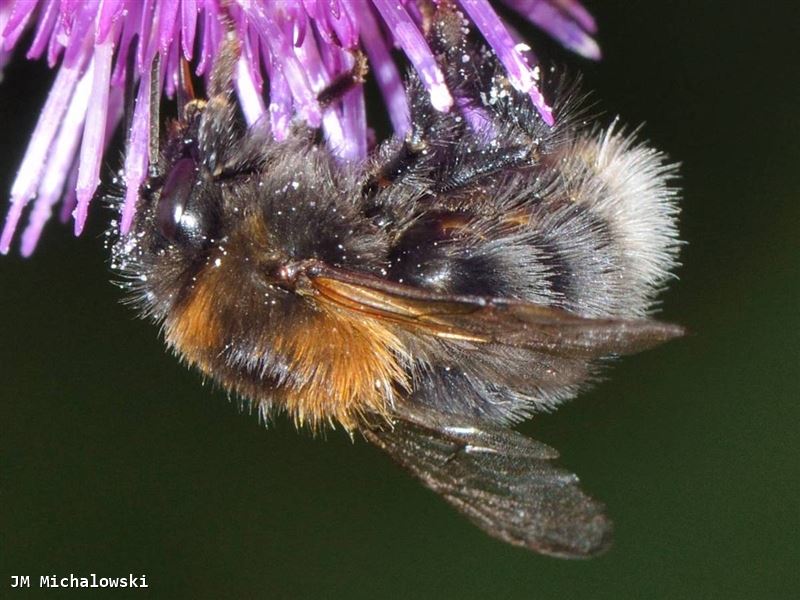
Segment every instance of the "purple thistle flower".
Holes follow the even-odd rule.
[[[90,203],[98,187],[103,153],[123,115],[123,90],[130,64],[134,81],[140,82],[126,143],[126,156],[123,169],[127,193],[121,213],[121,231],[128,232],[135,211],[138,191],[148,172],[151,122],[149,91],[153,73],[160,79],[158,88],[170,98],[175,95],[182,58],[192,64],[197,76],[209,79],[226,27],[233,26],[243,45],[236,71],[235,92],[248,125],[265,119],[277,140],[285,138],[295,118],[322,129],[331,151],[344,160],[358,160],[366,157],[368,133],[362,85],[331,106],[320,106],[317,94],[338,77],[352,70],[357,49],[365,53],[386,105],[395,133],[402,136],[410,127],[409,109],[399,70],[391,56],[392,47],[402,49],[429,92],[433,107],[445,112],[455,103],[423,33],[423,16],[414,0],[0,0],[0,70],[27,29],[34,32],[25,57],[45,60],[58,72],[11,189],[11,205],[0,238],[0,252],[7,253],[25,207],[35,201],[20,243],[23,256],[31,255],[56,205],[62,200],[60,218],[74,217],[76,235],[83,230]],[[519,43],[488,0],[458,0],[458,4],[487,40],[506,69],[511,84],[529,95],[545,121],[552,123],[552,113],[537,85],[538,73],[526,45]],[[599,58],[593,18],[576,0],[500,0],[506,5],[553,36],[568,48],[590,58]],[[269,82],[268,103],[264,96],[264,83]]]

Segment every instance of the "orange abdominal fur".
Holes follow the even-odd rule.
[[[409,389],[408,375],[403,367],[407,359],[403,345],[387,325],[373,318],[333,305],[325,301],[297,297],[298,302],[316,302],[318,310],[310,311],[306,318],[280,324],[263,337],[264,350],[254,352],[263,356],[268,352],[281,358],[291,376],[278,388],[267,378],[253,380],[253,373],[237,376],[221,368],[221,355],[230,340],[226,339],[216,303],[221,297],[214,291],[224,283],[218,270],[211,268],[200,273],[188,298],[165,324],[166,341],[189,362],[230,390],[240,394],[260,405],[286,410],[297,425],[307,424],[314,430],[337,422],[350,432],[371,415],[388,419],[395,392]]]
[[[173,317],[167,319],[164,327],[166,340],[170,346],[174,348],[191,364],[197,365],[205,372],[211,371],[206,357],[209,350],[220,347],[222,338],[222,329],[214,309],[214,283],[213,276],[199,279],[192,291],[188,300],[183,306],[177,318]]]
[[[309,423],[313,428],[336,419],[346,430],[352,430],[370,414],[388,417],[396,388],[409,389],[408,376],[398,360],[404,353],[402,344],[388,328],[376,320],[337,307],[328,307],[323,305],[323,310],[315,314],[314,318],[275,339],[273,349],[290,358],[291,368],[299,384],[285,391],[285,408],[298,424]]]

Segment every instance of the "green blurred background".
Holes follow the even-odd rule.
[[[134,319],[111,284],[101,237],[105,215],[95,210],[88,233],[76,241],[66,227],[50,226],[34,259],[0,258],[0,597],[50,597],[52,592],[9,590],[10,575],[83,574],[147,574],[151,598],[345,597],[350,598],[798,598],[800,335],[798,226],[800,222],[800,130],[797,53],[799,10],[788,2],[593,2],[587,3],[599,20],[604,60],[597,65],[572,57],[527,28],[539,51],[585,75],[608,119],[618,112],[630,124],[646,123],[644,134],[682,163],[684,267],[664,300],[664,318],[689,326],[692,336],[619,364],[607,382],[558,411],[525,424],[522,430],[562,450],[562,463],[580,474],[586,489],[605,502],[616,523],[616,542],[609,554],[589,562],[569,562],[536,556],[489,539],[365,443],[336,432],[317,440],[280,420],[266,429],[167,355],[152,325]],[[52,76],[41,67],[14,63],[0,88],[1,146],[0,189],[8,189]]]

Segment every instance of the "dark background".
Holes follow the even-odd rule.
[[[573,598],[789,598],[798,595],[798,428],[800,424],[799,143],[797,48],[799,11],[788,2],[594,2],[589,3],[600,24],[604,61],[590,65],[541,40],[534,47],[584,74],[609,118],[618,111],[630,125],[646,122],[645,135],[683,164],[682,238],[688,240],[679,279],[664,297],[664,318],[689,326],[693,336],[618,364],[610,380],[554,413],[525,424],[522,430],[562,450],[562,463],[579,473],[587,490],[605,501],[616,523],[615,545],[606,556],[582,563],[539,557],[488,538],[366,444],[336,432],[315,440],[281,420],[266,429],[167,355],[153,326],[134,319],[111,285],[101,238],[104,214],[94,210],[88,234],[75,241],[66,227],[50,226],[34,259],[24,260],[15,255],[0,259],[0,597],[50,597],[52,592],[9,590],[10,575],[102,575],[147,574],[152,598],[344,597]],[[0,189],[8,190],[52,76],[41,67],[9,66],[0,91],[1,138]]]

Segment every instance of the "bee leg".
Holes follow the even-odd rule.
[[[210,99],[219,96],[223,96],[227,98],[231,93],[233,89],[233,79],[235,68],[241,53],[241,43],[238,36],[234,30],[232,24],[228,24],[224,39],[221,43],[218,55],[217,55],[211,75],[208,95]]]
[[[161,83],[160,66],[161,58],[159,53],[156,53],[153,59],[150,76],[149,105],[150,103],[150,120],[149,143],[148,157],[150,168],[154,175],[160,157],[159,143],[160,137],[160,117]]]
[[[519,168],[533,164],[536,156],[535,148],[522,144],[499,149],[495,151],[484,150],[483,155],[478,159],[462,164],[436,183],[434,189],[438,192],[449,192],[467,188],[477,184],[484,179],[507,169]]]
[[[222,42],[211,73],[208,90],[208,101],[190,100],[184,105],[184,116],[187,121],[196,121],[196,141],[201,164],[206,177],[218,177],[227,169],[226,164],[229,159],[229,149],[234,147],[234,143],[241,135],[235,117],[235,107],[231,100],[234,72],[241,53],[241,43],[232,23],[227,23],[225,36]],[[184,91],[189,93],[190,79],[186,78]]]
[[[324,108],[329,106],[340,100],[350,91],[357,86],[363,84],[368,73],[368,65],[366,55],[362,52],[357,50],[350,52],[354,59],[354,64],[350,71],[339,75],[317,95],[317,101]]]
[[[536,147],[522,143],[494,149],[482,149],[478,159],[457,161],[458,168],[446,171],[444,176],[436,179],[432,184],[432,190],[439,193],[451,192],[470,187],[483,179],[507,169],[524,167],[534,164],[538,153]],[[362,193],[369,198],[373,197],[376,193],[401,179],[413,169],[428,146],[424,139],[412,137],[406,139],[399,147],[395,153],[370,173],[362,187]],[[440,153],[447,151],[439,149]]]
[[[418,161],[423,153],[429,146],[421,137],[410,135],[400,143],[396,150],[383,161],[375,166],[368,174],[362,186],[362,194],[368,198],[374,197],[377,192],[388,187],[408,173]]]

